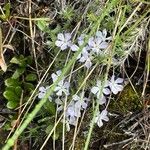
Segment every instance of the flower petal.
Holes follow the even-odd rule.
[[[86,109],[88,105],[86,104],[88,103],[83,102],[82,104],[82,108],[85,109]]]
[[[65,89],[69,89],[70,85],[70,83],[68,82],[64,82],[64,87]]]
[[[108,47],[108,43],[106,42],[102,42],[99,46],[100,49],[104,49]]]
[[[115,83],[123,83],[123,79],[121,78],[117,78],[115,81]]]
[[[116,87],[112,86],[111,89],[111,90],[113,94],[117,94],[119,92]]]
[[[55,101],[56,104],[60,105],[64,104],[63,103],[58,97]]]
[[[123,86],[121,85],[117,85],[116,88],[119,92],[123,90]]]
[[[79,49],[80,48],[76,45],[74,43],[71,47],[71,50],[74,51],[78,51]]]
[[[101,127],[103,126],[103,123],[101,119],[98,119],[97,124],[100,128]]]
[[[113,74],[110,81],[110,83],[113,83],[115,79],[115,76]]]
[[[65,40],[68,41],[71,39],[71,34],[69,33],[65,33],[64,36],[65,36]]]
[[[90,47],[94,47],[95,46],[94,37],[91,37],[88,42],[88,43]]]
[[[92,63],[90,59],[87,59],[84,65],[85,65],[88,70],[92,65]]]
[[[39,99],[42,99],[45,95],[45,93],[39,93],[38,96]]]
[[[75,114],[74,108],[75,107],[72,106],[68,107],[66,114],[69,116],[74,116]]]
[[[100,98],[98,98],[98,102],[101,106],[102,105],[106,103],[106,99],[104,95]]]
[[[55,72],[57,73],[56,74],[59,76],[60,76],[62,72],[63,71],[59,70]]]
[[[109,95],[111,92],[108,88],[104,88],[103,91],[103,92],[105,95]]]
[[[68,48],[66,47],[68,47],[66,43],[64,43],[61,45],[61,49],[62,51],[66,49]]]
[[[107,30],[105,29],[101,32],[103,33],[103,37],[106,38],[107,34]]]
[[[95,41],[96,45],[101,45],[99,44],[103,41],[102,40],[101,38],[95,38]]]
[[[73,94],[73,100],[76,101],[80,100],[80,97],[79,96],[75,94],[74,96]]]
[[[96,34],[96,35],[98,38],[102,38],[103,36],[101,31],[97,31]]]
[[[62,96],[62,90],[59,90],[56,94],[56,95],[61,96]]]
[[[91,91],[94,95],[95,94],[99,91],[99,88],[95,86],[91,89]]]
[[[106,109],[102,111],[101,114],[101,119],[107,121],[109,121],[109,119],[107,115],[108,115],[108,111]]]
[[[39,91],[45,93],[46,91],[46,90],[43,86],[39,88]]]
[[[79,62],[83,62],[82,63],[86,61],[85,57],[82,56],[79,60]]]
[[[53,72],[51,76],[53,81],[54,82],[57,80],[58,76],[54,73]]]
[[[58,39],[62,41],[64,41],[64,35],[61,33],[60,32],[57,36]]]
[[[62,46],[64,42],[62,41],[57,40],[55,43],[55,44],[57,47],[61,47]]]

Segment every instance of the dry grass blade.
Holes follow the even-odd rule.
[[[7,66],[4,59],[3,53],[3,49],[2,36],[2,31],[0,27],[0,65],[3,71],[6,72],[7,68]]]
[[[3,48],[7,48],[13,51],[14,51],[14,49],[12,45],[8,44],[3,45],[2,38],[2,30],[0,27],[0,66],[3,71],[6,72],[7,68],[7,65],[5,61],[3,53],[4,55],[5,51],[3,51]]]

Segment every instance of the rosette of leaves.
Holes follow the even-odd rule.
[[[20,57],[13,57],[10,62],[12,63],[11,67],[15,70],[10,78],[7,78],[5,81],[5,85],[6,87],[4,92],[3,95],[8,101],[7,104],[7,108],[12,109],[13,109],[19,106],[20,101],[21,97],[22,94],[23,96],[23,103],[25,102],[28,97],[29,94],[33,91],[35,87],[34,86],[34,82],[36,82],[37,78],[36,74],[34,73],[27,73],[27,66],[31,65],[32,63],[32,58],[30,56],[26,57],[25,57],[22,55],[18,56]],[[25,95],[27,96],[24,96]]]

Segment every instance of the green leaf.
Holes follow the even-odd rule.
[[[24,85],[24,90],[26,90],[30,92],[34,90],[35,87],[34,86],[32,83],[25,82]]]
[[[15,89],[14,86],[9,86],[5,88],[5,91],[11,91],[15,93]]]
[[[8,86],[6,87],[11,86],[15,86],[13,87],[20,85],[21,84],[18,80],[18,79],[9,78],[5,80],[5,86]]]
[[[14,73],[12,76],[13,79],[17,79],[18,78],[24,73],[26,68],[18,68]]]
[[[27,56],[26,59],[26,63],[29,65],[31,65],[33,61],[33,60],[31,56]]]
[[[47,26],[47,22],[44,20],[38,20],[36,25],[37,25],[40,30],[46,32],[46,31],[48,27]]]
[[[27,63],[26,60],[28,59],[23,57],[25,56],[21,55],[18,57],[13,57],[10,61],[11,63],[19,65],[21,67],[26,67]]]
[[[8,101],[15,101],[16,102],[17,101],[18,102],[20,98],[18,97],[14,91],[13,91],[8,90],[4,92],[3,95]]]
[[[8,19],[10,15],[10,10],[11,6],[10,3],[8,3],[4,6],[6,19]]]
[[[18,87],[15,87],[15,92],[18,97],[21,97],[22,92],[22,88],[20,86],[16,86]]]
[[[36,81],[37,79],[37,75],[35,74],[30,73],[32,74],[28,74],[25,79],[27,81]]]
[[[20,62],[18,58],[17,57],[13,57],[10,61],[12,63],[16,64],[20,64]]]
[[[14,101],[9,101],[7,104],[7,108],[12,109],[16,108],[18,105],[18,103]]]
[[[5,13],[1,15],[0,14],[0,18],[4,21],[8,21],[7,20],[10,16],[10,6],[11,8],[10,3],[6,3],[4,7],[3,6],[3,10],[5,10]]]
[[[44,107],[49,113],[54,115],[56,112],[55,106],[53,102],[47,101],[44,105]]]

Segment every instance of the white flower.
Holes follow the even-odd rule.
[[[64,79],[62,79],[55,88],[54,91],[55,91],[57,96],[62,96],[63,92],[64,93],[67,95],[69,95],[69,89],[70,83],[68,82],[64,82]],[[55,73],[52,73],[51,77],[52,77],[53,82],[55,82],[61,74],[62,73],[61,70],[59,70]]]
[[[117,94],[119,92],[123,90],[123,85],[120,85],[123,83],[123,79],[121,78],[117,78],[115,81],[115,77],[114,74],[111,78],[111,79],[108,84],[109,84],[109,86],[113,94]]]
[[[101,32],[102,31],[97,31],[96,34],[97,37],[101,39],[102,39],[103,42],[111,40],[112,39],[111,35],[110,37],[106,37],[107,35],[107,30],[105,29]]]
[[[70,124],[75,126],[77,119],[75,109],[75,102],[73,101],[71,101],[69,105],[67,107],[66,112],[66,116],[64,117],[66,117],[65,121],[67,128],[68,131],[70,128],[69,124],[70,126]],[[60,99],[59,96],[55,101],[55,102],[57,105],[57,111],[59,112],[63,110],[64,108],[65,103],[65,99],[63,98]]]
[[[81,58],[80,56],[79,62],[80,62],[84,63],[85,67],[89,69],[92,65],[91,59],[93,58],[90,56],[90,53],[88,53],[87,48],[83,48],[83,50],[81,54]]]
[[[75,102],[74,107],[75,111],[75,115],[76,117],[80,117],[81,115],[81,110],[86,109],[87,108],[87,104],[89,100],[88,98],[82,96],[82,94],[79,95],[81,96],[75,95],[73,95],[73,101]]]
[[[81,93],[79,97],[78,95],[73,95],[72,99],[73,98],[66,111],[66,120],[67,120],[69,124],[74,125],[76,125],[77,119],[77,118],[81,117],[81,110],[85,109],[87,108],[87,104],[89,100],[88,98],[84,97],[82,97]]]
[[[60,33],[59,33],[57,37],[57,39],[55,43],[56,46],[60,47],[61,50],[64,50],[68,48],[69,46],[70,48],[71,42],[71,34],[69,33],[64,33],[66,34]]]
[[[110,94],[110,90],[107,88],[105,88],[109,85],[105,84],[103,90],[101,88],[102,88],[102,84],[100,80],[97,80],[96,86],[92,87],[91,92],[97,96],[97,98],[99,101],[98,100],[99,104],[103,105],[102,104],[106,103],[106,99],[104,95],[105,93],[105,95],[109,95]],[[102,94],[101,91],[101,89],[102,90]]]
[[[61,80],[55,88],[54,91],[58,93],[55,94],[58,96],[62,96],[63,93],[65,93],[65,95],[69,95],[70,94],[69,91],[70,83],[68,82],[64,82],[62,79],[62,82]]]
[[[81,108],[82,110],[82,108],[85,109],[87,108],[87,104],[89,100],[88,98],[84,97],[82,97],[82,93],[81,92],[80,96],[76,95],[73,95],[73,99],[76,103],[75,104],[76,106]]]
[[[91,57],[89,52],[88,54],[89,47],[87,46],[83,48],[81,53],[79,54],[77,58],[79,61],[79,62],[84,63],[84,66],[89,69],[92,65],[91,58],[93,57]],[[78,46],[74,44],[74,45],[71,46],[71,50],[74,51],[78,51],[79,49],[79,47]]]
[[[104,41],[103,42],[101,38],[96,38],[92,37],[90,38],[88,43],[90,48],[91,48],[93,52],[97,54],[101,54],[103,52],[100,50],[105,49],[108,47],[108,43]]]
[[[44,97],[46,93],[49,88],[50,87],[46,87],[46,88],[42,86],[42,87],[39,88],[38,98],[40,99],[44,98]],[[50,95],[48,98],[51,103],[52,99]]]
[[[75,126],[76,124],[77,119],[76,115],[74,102],[72,101],[69,105],[66,111],[66,119],[68,122],[70,124]]]
[[[55,75],[55,73],[52,73],[51,77],[52,77],[53,82],[55,82],[61,74],[62,73],[61,70],[58,70]]]
[[[107,115],[108,115],[108,111],[106,109],[104,110],[100,113],[101,112],[98,113],[95,119],[95,124],[96,122],[99,127],[103,126],[103,121],[102,123],[103,119],[105,121],[109,121],[109,119]]]

